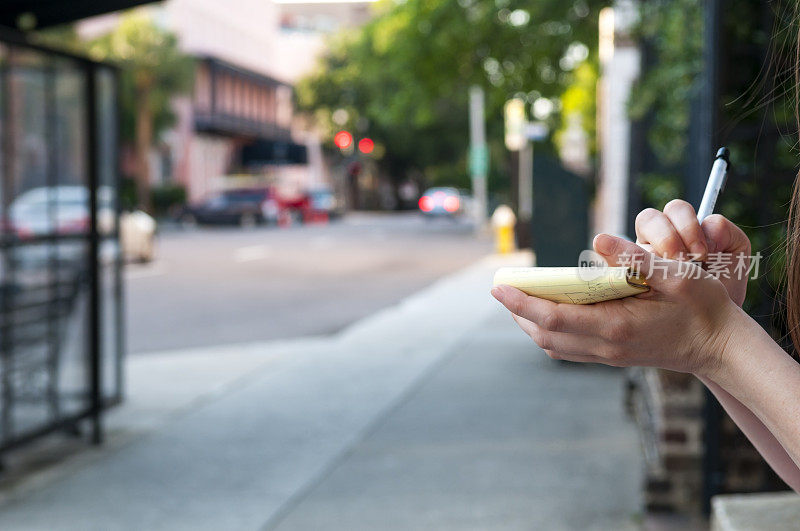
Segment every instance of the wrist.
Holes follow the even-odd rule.
[[[750,343],[757,339],[760,334],[766,335],[765,331],[739,306],[732,302],[724,308],[714,326],[711,339],[708,343],[704,357],[706,362],[701,364],[699,370],[695,372],[696,376],[709,380],[720,385],[722,381],[729,381],[733,374],[739,369]]]

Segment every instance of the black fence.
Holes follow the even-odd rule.
[[[788,198],[796,172],[795,138],[792,103],[786,97],[794,94],[794,48],[781,49],[781,39],[792,32],[785,29],[770,39],[777,28],[784,28],[787,22],[780,19],[780,3],[726,3],[719,0],[708,0],[700,6],[704,29],[702,41],[702,67],[693,86],[685,157],[674,168],[662,163],[651,148],[648,136],[657,118],[653,112],[633,124],[628,229],[633,234],[635,215],[648,203],[643,196],[642,180],[647,175],[677,173],[682,175],[683,196],[696,206],[700,203],[714,155],[719,147],[728,146],[734,155],[725,190],[716,209],[731,218],[747,232],[753,244],[753,250],[763,256],[760,278],[750,281],[745,308],[773,337],[787,346],[785,324],[780,311],[783,299],[780,283],[768,274],[781,269],[783,233]],[[723,493],[778,490],[786,487],[762,460],[727,416],[714,396],[706,390],[703,411],[703,441],[702,498],[704,512],[709,513],[711,497]],[[642,76],[647,75],[659,62],[651,42],[643,44]],[[793,4],[785,2],[789,13],[793,13]]]
[[[123,348],[121,262],[119,239],[117,73],[114,67],[30,44],[16,32],[0,32],[0,289],[0,450],[5,450],[57,429],[78,430],[82,421],[91,421],[93,442],[102,441],[101,414],[104,408],[121,400]]]

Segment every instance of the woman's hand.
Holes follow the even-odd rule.
[[[725,285],[695,264],[660,258],[629,241],[601,233],[594,240],[594,249],[613,265],[634,258],[651,288],[649,292],[632,297],[588,305],[561,304],[531,296],[509,286],[496,286],[491,293],[513,313],[516,321],[529,336],[554,359],[602,363],[615,366],[652,366],[713,377],[723,368],[722,360],[729,360],[725,347],[738,322],[748,317],[730,299]]]
[[[685,201],[676,199],[669,202],[664,208],[663,212],[650,208],[641,211],[636,219],[635,225],[637,244],[661,257],[683,260],[691,259],[703,261],[708,260],[713,266],[713,272],[726,288],[731,298],[737,305],[741,306],[745,297],[750,261],[751,248],[750,241],[742,230],[726,218],[718,214],[711,215],[703,221],[702,226],[698,222],[694,208]]]

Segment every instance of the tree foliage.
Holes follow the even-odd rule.
[[[88,53],[95,59],[112,61],[121,67],[120,83],[121,125],[123,138],[134,143],[137,162],[135,177],[139,206],[151,211],[149,152],[158,134],[173,123],[174,117],[171,111],[171,100],[175,95],[191,90],[194,77],[194,61],[179,50],[177,38],[174,34],[158,26],[145,11],[132,11],[122,16],[114,30],[87,43]]]
[[[330,118],[336,110],[344,110],[349,118],[342,126],[374,138],[382,147],[381,169],[396,180],[416,174],[433,183],[463,184],[467,183],[468,114],[468,90],[471,85],[481,85],[486,91],[486,117],[492,164],[491,184],[502,185],[504,165],[502,104],[511,96],[521,96],[531,103],[539,97],[557,99],[573,79],[575,65],[567,53],[578,45],[589,51],[595,49],[597,15],[605,0],[410,0],[378,2],[375,18],[360,30],[336,36],[315,72],[296,87],[300,108],[313,112],[330,138],[336,126]]]
[[[120,91],[122,136],[124,140],[133,141],[135,136],[138,99],[147,93],[147,101],[153,120],[153,130],[156,135],[173,125],[174,119],[170,104],[171,97],[191,90],[194,77],[193,60],[180,51],[176,35],[158,26],[145,11],[134,10],[122,16],[118,24],[112,31],[85,43],[86,51],[93,59],[109,61],[121,67]]]
[[[596,114],[597,105],[596,90],[598,79],[598,67],[593,60],[585,60],[576,67],[572,82],[566,88],[560,98],[561,104],[561,115],[564,119],[574,113],[580,116],[582,129],[586,132],[590,141],[588,146],[591,153],[596,152],[596,127],[597,123]],[[561,137],[566,131],[567,122],[562,119],[562,124],[555,133],[554,140],[556,144],[561,145]]]
[[[788,200],[798,164],[797,131],[794,113],[794,78],[797,29],[795,20],[796,4],[791,1],[752,2],[747,0],[731,0],[722,11],[720,25],[721,53],[719,59],[719,126],[715,134],[731,150],[732,172],[717,209],[740,225],[750,237],[754,252],[761,252],[759,279],[751,284],[745,306],[779,337],[782,333],[780,320],[770,320],[782,299],[783,250]],[[655,159],[655,167],[637,179],[646,206],[662,207],[670,198],[682,196],[682,185],[690,169],[689,144],[691,137],[692,103],[699,88],[703,64],[703,0],[657,0],[642,3],[640,35],[650,56],[630,104],[632,117],[647,124],[647,144]]]
[[[70,24],[37,32],[34,36],[40,43],[82,54],[86,54],[97,61],[107,61],[120,67],[120,127],[123,141],[133,145],[137,160],[135,179],[139,206],[150,210],[151,202],[148,155],[159,135],[175,123],[170,101],[174,96],[191,90],[194,79],[194,60],[179,50],[177,35],[157,25],[148,12],[141,10],[132,10],[122,15],[113,30],[88,41],[82,40]]]

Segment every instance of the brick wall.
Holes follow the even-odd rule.
[[[658,369],[636,368],[629,371],[626,405],[629,413],[637,424],[645,460],[644,498],[647,511],[672,512],[687,514],[699,514],[702,510],[703,464],[703,409],[705,397],[704,387],[694,376]],[[720,456],[723,472],[723,492],[751,492],[765,490],[779,490],[785,487],[764,462],[731,420],[725,415],[720,430]]]

